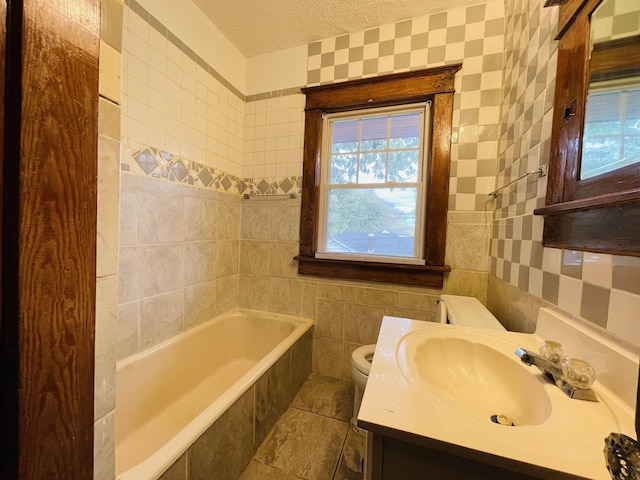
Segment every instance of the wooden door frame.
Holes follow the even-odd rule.
[[[2,72],[1,90],[3,123],[0,192],[1,211],[0,378],[0,479],[93,479],[93,469],[95,285],[98,79],[100,0],[1,0],[6,19],[7,30],[0,41]]]

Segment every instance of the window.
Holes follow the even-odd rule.
[[[423,223],[422,208],[424,204],[426,172],[424,165],[425,127],[429,109],[429,103],[414,105],[325,115],[323,131],[327,132],[322,152],[320,232],[316,257],[397,263],[423,264]]]
[[[300,242],[300,253],[297,257],[299,274],[442,287],[444,274],[451,269],[444,264],[454,78],[461,65],[448,66],[306,88],[305,135]]]

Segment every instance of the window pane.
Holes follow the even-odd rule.
[[[386,152],[377,152],[375,153],[360,154],[358,184],[375,183],[384,183],[386,175]]]
[[[383,150],[387,148],[387,116],[368,118],[362,120],[361,147],[361,151],[378,150]]]
[[[627,93],[626,115],[625,122],[625,134],[632,135],[640,135],[640,89],[629,91]]]
[[[640,89],[622,89],[618,90],[590,93],[587,100],[580,178],[584,179],[593,177],[636,163],[640,161]]]
[[[358,145],[358,120],[348,120],[346,121],[337,121],[333,122],[332,135],[332,153],[348,153],[357,151]]]
[[[366,189],[330,189],[328,199],[327,252],[347,252],[409,257],[415,257],[414,238],[415,240],[417,188],[370,188]]]
[[[332,155],[331,161],[330,180],[330,184],[337,184],[356,183],[357,159],[357,155],[351,154],[345,155]]]
[[[389,181],[394,182],[418,182],[418,169],[419,165],[418,154],[418,149],[414,150],[394,151],[389,153]]]
[[[624,158],[632,160],[633,161],[629,163],[634,163],[640,160],[640,136],[636,136],[632,137],[624,137]]]
[[[414,113],[401,115],[397,115],[390,117],[390,148],[394,149],[399,148],[417,148],[419,144],[420,130],[420,114],[416,112]]]
[[[581,178],[589,178],[613,169],[608,167],[619,160],[619,151],[620,147],[617,137],[602,137],[600,138],[585,139],[585,147],[583,151],[581,169]]]

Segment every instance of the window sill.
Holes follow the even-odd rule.
[[[330,259],[320,259],[313,257],[299,255],[293,258],[298,262],[298,273],[302,275],[309,275],[356,280],[371,281],[436,288],[443,288],[444,274],[452,269],[448,266],[394,264],[388,263],[351,261]]]

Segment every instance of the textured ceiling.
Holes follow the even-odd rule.
[[[247,57],[280,50],[337,35],[359,31],[371,27],[458,7],[481,3],[487,0],[192,0],[233,44]]]

